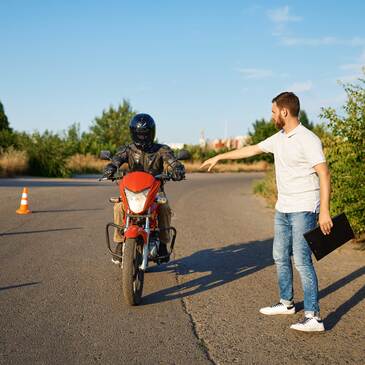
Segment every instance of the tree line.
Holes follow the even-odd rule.
[[[72,124],[68,129],[60,133],[55,133],[48,130],[42,133],[36,131],[32,133],[19,132],[15,131],[11,128],[3,106],[0,101],[0,154],[10,149],[25,151],[28,158],[29,174],[37,176],[58,177],[65,177],[70,175],[70,171],[67,168],[67,159],[71,156],[77,154],[91,154],[97,156],[101,150],[107,149],[114,153],[119,146],[130,142],[129,132],[128,127],[130,119],[136,114],[128,100],[125,100],[116,108],[112,106],[102,112],[102,115],[94,119],[88,131],[81,133],[79,123]]]
[[[321,138],[331,174],[332,184],[331,213],[335,214],[344,211],[348,214],[353,227],[358,234],[365,234],[365,92],[365,79],[359,79],[357,84],[342,84],[347,96],[341,115],[332,108],[323,108],[320,117],[323,123],[314,125],[310,122],[305,111],[301,111],[299,118],[302,124],[313,131]],[[69,176],[70,172],[67,166],[67,159],[76,154],[87,155],[85,154],[98,155],[101,150],[109,150],[113,153],[122,145],[130,142],[128,126],[130,119],[137,113],[128,101],[124,100],[118,107],[111,106],[93,120],[88,131],[81,133],[79,124],[75,123],[61,133],[55,133],[51,131],[29,133],[14,131],[11,127],[3,106],[0,101],[0,156],[10,150],[24,151],[28,157],[29,174],[40,176]],[[277,132],[273,122],[263,119],[254,122],[249,133],[252,145],[257,143]],[[204,160],[222,152],[203,149],[197,146],[185,146],[191,153],[193,160]],[[251,162],[261,158],[273,163],[273,158],[270,154],[260,155],[244,161]]]

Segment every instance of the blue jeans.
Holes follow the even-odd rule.
[[[279,287],[281,299],[285,301],[293,301],[293,274],[291,256],[293,256],[296,269],[299,273],[304,293],[304,312],[311,313],[319,312],[318,293],[318,283],[311,256],[311,251],[303,235],[308,230],[315,228],[317,220],[317,214],[312,212],[305,212],[283,213],[276,210],[275,217],[275,231],[273,247],[273,256],[277,269]]]

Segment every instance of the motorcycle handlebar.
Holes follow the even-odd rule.
[[[164,181],[168,181],[172,180],[172,175],[170,174],[166,174],[162,173],[162,174],[155,175],[154,177],[159,180]],[[120,177],[114,178],[116,177],[109,177],[104,175],[98,179],[98,181],[102,181],[111,180],[113,183],[115,180],[119,180],[123,178],[124,177]]]
[[[162,173],[164,174],[159,174],[154,176],[156,179],[164,181],[168,181],[172,179],[172,175],[170,174],[166,174]]]
[[[113,182],[116,180],[118,180],[118,178],[105,176],[104,175],[98,179],[98,181],[102,181],[111,180]]]

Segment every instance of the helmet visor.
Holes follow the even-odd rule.
[[[146,130],[144,131],[137,131],[136,134],[136,138],[139,140],[137,141],[143,142],[148,141],[151,137],[151,131]]]

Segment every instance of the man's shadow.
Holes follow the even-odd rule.
[[[145,305],[179,299],[190,296],[215,288],[259,271],[269,266],[273,265],[272,252],[272,239],[262,241],[256,241],[234,244],[216,249],[206,249],[172,262],[166,266],[155,266],[148,270],[151,272],[168,271],[175,271],[178,276],[184,276],[193,273],[204,273],[204,276],[149,294],[143,298],[142,305]],[[327,330],[331,330],[346,313],[365,299],[365,288],[363,285],[354,295],[332,312],[324,319]],[[319,298],[322,299],[328,295],[349,284],[353,281],[365,275],[365,267],[361,267],[348,275],[331,284],[319,292]],[[303,310],[303,301],[296,303],[297,310]]]
[[[145,305],[179,299],[197,294],[220,286],[249,275],[259,271],[273,264],[272,253],[272,239],[261,241],[255,241],[244,243],[239,243],[215,249],[206,249],[195,253],[190,256],[182,258],[169,264],[165,269],[171,270],[176,272],[178,276],[183,276],[195,273],[204,273],[204,276],[155,292],[144,297],[141,305]],[[152,272],[160,271],[160,267],[155,267],[150,270]]]
[[[333,329],[342,317],[344,315],[354,307],[358,304],[365,299],[365,286],[363,286],[350,298],[345,302],[339,306],[336,310],[331,312],[324,320],[325,326],[327,330]],[[334,292],[340,289],[349,284],[353,281],[365,275],[365,265],[344,277],[331,284],[325,288],[320,290],[318,294],[319,299],[322,299]],[[304,309],[304,305],[303,301],[299,301],[301,302],[296,303],[296,310],[299,311]]]

